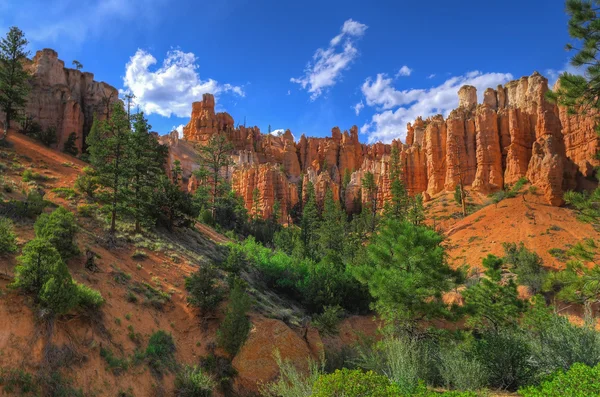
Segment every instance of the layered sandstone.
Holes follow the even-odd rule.
[[[550,205],[561,205],[564,190],[576,187],[577,176],[589,177],[599,162],[594,156],[599,146],[599,139],[595,132],[596,123],[594,117],[574,116],[546,101],[547,80],[537,72],[531,76],[512,81],[495,89],[489,88],[482,94],[483,102],[479,105],[475,86],[463,86],[458,93],[459,106],[446,117],[438,115],[424,119],[420,117],[407,125],[406,145],[397,140],[390,144],[377,143],[369,145],[360,144],[356,125],[344,133],[337,127],[332,128],[331,137],[315,138],[303,136],[296,142],[289,130],[279,136],[261,133],[257,127],[234,127],[233,119],[227,113],[215,113],[213,95],[205,95],[202,102],[194,103],[190,122],[184,130],[185,141],[203,144],[216,133],[224,133],[235,147],[232,156],[235,164],[230,171],[233,189],[242,196],[249,211],[259,210],[263,216],[270,216],[274,202],[279,201],[285,214],[305,195],[308,182],[313,183],[318,202],[322,202],[328,189],[343,203],[347,211],[357,211],[369,198],[362,188],[362,180],[367,172],[373,173],[377,186],[377,205],[381,208],[390,197],[389,166],[392,144],[398,148],[403,171],[402,177],[409,195],[423,193],[426,198],[444,191],[451,191],[461,182],[481,193],[488,194],[515,183],[521,178],[526,178],[537,187]],[[253,203],[253,193],[257,188],[260,193],[258,203]],[[305,191],[297,192],[300,181]]]
[[[65,143],[71,133],[75,133],[77,147],[81,151],[85,138],[91,128],[94,117],[101,119],[105,118],[113,103],[119,100],[117,89],[103,82],[96,82],[92,73],[66,68],[63,61],[58,58],[58,54],[53,49],[44,49],[37,52],[31,61],[26,62],[26,68],[31,74],[30,83],[31,87],[24,113],[31,120],[38,123],[44,129],[55,128],[57,133],[57,149],[62,150]],[[0,111],[0,119],[4,120],[4,114]],[[14,127],[19,127],[16,122]]]

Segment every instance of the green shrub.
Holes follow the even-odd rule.
[[[93,310],[98,308],[104,304],[104,300],[100,292],[89,287],[83,284],[75,283],[78,301],[78,305],[85,310]]]
[[[147,253],[141,250],[135,250],[131,257],[134,259],[142,260],[147,258],[148,257]]]
[[[129,288],[133,291],[145,297],[144,303],[149,305],[159,310],[162,310],[164,306],[170,299],[170,295],[157,289],[153,287],[147,283],[136,283]],[[128,294],[127,299],[130,302],[134,303],[138,300],[133,294]]]
[[[210,397],[214,386],[214,382],[211,377],[207,375],[199,368],[195,366],[184,366],[177,374],[175,380],[175,397]]]
[[[64,143],[63,148],[63,152],[64,152],[73,156],[77,156],[79,152],[76,142],[77,140],[77,136],[75,132],[71,132],[73,133],[70,133],[66,142]]]
[[[153,333],[150,338],[145,353],[148,364],[155,374],[159,375],[168,370],[173,370],[175,366],[175,358],[174,354],[176,349],[172,335],[161,330],[160,330]]]
[[[519,394],[524,397],[577,397],[600,396],[600,365],[593,367],[589,367],[580,363],[576,363],[567,372],[559,371],[549,379],[543,382],[538,386],[532,386],[520,389]]]
[[[58,187],[60,188],[56,188],[52,189],[52,192],[56,194],[58,197],[69,200],[73,199],[77,197],[77,193],[74,189],[70,188],[62,187]]]
[[[439,364],[440,374],[446,387],[463,391],[467,390],[472,391],[482,389],[487,383],[487,373],[485,367],[473,353],[472,345],[465,342],[464,344],[452,345],[445,348],[440,351],[440,359]]]
[[[51,126],[44,129],[40,129],[38,133],[33,137],[38,140],[44,145],[48,147],[56,143],[57,143],[57,138],[56,127],[52,126]]]
[[[476,343],[475,350],[476,358],[483,364],[488,375],[488,385],[493,388],[514,391],[520,387],[528,385],[536,376],[536,369],[535,364],[531,361],[532,351],[523,332],[513,329],[500,329],[502,330],[486,332]]]
[[[36,221],[34,226],[36,237],[46,239],[58,250],[64,260],[76,255],[80,252],[74,241],[75,234],[77,230],[74,214],[62,207],[59,207],[50,214],[42,214]]]
[[[37,395],[39,388],[32,375],[20,369],[10,369],[0,368],[0,383],[3,387],[4,392],[9,393],[17,393],[22,396],[31,395]]]
[[[547,273],[543,266],[543,260],[534,252],[528,250],[522,242],[518,246],[514,243],[504,243],[503,245],[505,252],[504,262],[510,264],[514,273],[517,274],[519,284],[528,286],[533,294],[541,292]]]
[[[33,171],[30,169],[28,169],[23,172],[22,177],[22,181],[28,183],[26,182],[37,181],[42,182],[48,180],[48,177],[46,176]]]
[[[217,340],[219,345],[233,357],[246,340],[251,327],[251,323],[246,315],[251,305],[251,301],[245,290],[245,288],[242,284],[241,280],[237,279],[230,294],[229,305],[225,317],[217,333]]]
[[[79,191],[82,194],[86,194],[90,199],[94,197],[99,186],[98,179],[96,175],[94,170],[90,167],[84,167],[81,174],[77,178],[74,185],[75,190]]]
[[[349,397],[360,397],[364,396],[377,397],[396,397],[402,394],[399,387],[391,382],[386,376],[379,375],[371,371],[365,372],[358,370],[350,370],[345,368],[341,370],[336,370],[333,374],[321,375],[314,385],[313,390],[312,397],[336,397],[340,396]]]
[[[319,365],[308,358],[308,372],[301,371],[289,360],[282,360],[279,350],[274,352],[274,357],[279,369],[279,378],[275,381],[259,387],[262,395],[270,397],[309,397],[313,395],[313,386],[323,373],[323,365]]]
[[[13,223],[8,219],[0,216],[0,255],[11,253],[15,252],[17,250],[16,239],[16,235],[14,231]]]
[[[47,240],[36,238],[24,246],[22,255],[17,258],[18,264],[15,269],[15,280],[13,285],[27,293],[31,294],[36,298],[36,302],[53,313],[58,314],[66,313],[78,303],[76,288],[69,271],[55,247]]]
[[[11,201],[15,207],[17,215],[34,219],[41,214],[48,203],[44,199],[42,194],[36,190],[33,190],[28,193],[25,201]]]
[[[319,330],[321,334],[326,335],[333,335],[337,334],[338,330],[338,325],[342,318],[343,314],[343,309],[339,306],[326,306],[323,313],[313,316],[313,325]]]
[[[185,287],[189,294],[187,299],[191,304],[200,308],[203,314],[214,310],[218,304],[223,298],[223,290],[218,284],[218,273],[215,267],[207,266],[202,268],[190,276],[185,279]]]
[[[126,371],[129,366],[128,360],[125,358],[120,358],[115,356],[111,350],[107,348],[101,347],[100,352],[100,356],[106,361],[108,369],[112,371],[115,374],[119,374]]]
[[[532,360],[538,369],[539,377],[547,376],[559,370],[566,370],[576,363],[581,363],[591,367],[600,364],[600,333],[594,327],[593,322],[589,321],[583,326],[574,325],[568,319],[553,312],[542,303],[534,305],[532,310],[527,313],[524,319],[524,324],[528,327],[529,335],[529,342],[532,352]]]

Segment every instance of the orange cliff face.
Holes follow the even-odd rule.
[[[378,186],[377,196],[380,208],[390,197],[389,163],[392,145],[398,148],[403,169],[403,180],[410,195],[424,193],[426,198],[444,191],[452,191],[460,181],[483,194],[494,192],[525,177],[540,190],[548,204],[561,206],[564,190],[578,187],[577,181],[585,180],[600,163],[594,156],[600,141],[594,130],[595,124],[592,118],[572,115],[545,100],[548,80],[536,72],[531,76],[512,81],[495,89],[489,88],[483,93],[483,103],[478,104],[476,87],[464,86],[458,92],[459,106],[445,118],[441,115],[416,120],[407,126],[406,145],[397,140],[389,144],[378,143],[369,145],[359,143],[357,126],[343,132],[337,127],[332,128],[331,137],[317,138],[302,136],[296,143],[290,130],[281,135],[261,134],[258,127],[234,127],[234,120],[226,113],[214,113],[214,96],[205,93],[203,101],[194,103],[190,122],[184,129],[184,140],[171,139],[171,162],[178,158],[177,153],[185,153],[184,171],[189,175],[196,165],[191,154],[181,148],[205,143],[215,134],[224,132],[233,145],[232,159],[235,165],[223,173],[232,180],[232,188],[243,198],[249,212],[258,207],[263,216],[270,216],[274,202],[279,200],[284,215],[307,193],[298,191],[298,184],[301,180],[305,191],[309,180],[314,186],[318,202],[322,201],[328,188],[343,203],[348,211],[356,211],[358,202],[366,202],[367,198],[361,188],[365,172],[373,173]],[[259,189],[259,203],[253,203],[252,191]],[[347,186],[343,185],[345,173],[350,176]]]
[[[56,148],[62,150],[70,134],[74,132],[77,136],[76,144],[80,152],[83,146],[84,140],[91,128],[94,117],[101,119],[105,118],[107,111],[113,103],[119,100],[117,89],[103,82],[96,82],[92,73],[66,68],[63,61],[58,58],[58,54],[53,49],[44,49],[37,52],[31,61],[27,61],[25,67],[31,73],[30,90],[24,114],[40,125],[43,129],[56,128],[57,138]],[[18,123],[11,122],[11,127],[19,129]],[[4,121],[4,115],[0,110],[0,120]]]

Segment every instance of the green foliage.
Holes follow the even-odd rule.
[[[100,351],[100,355],[105,361],[109,370],[110,370],[116,375],[126,371],[128,369],[129,365],[127,358],[116,357],[111,350],[107,348],[101,347]]]
[[[22,177],[22,181],[24,182],[39,181],[37,182],[46,181],[48,178],[46,176],[33,171],[31,169],[27,169],[23,172]]]
[[[76,290],[76,294],[78,299],[78,304],[83,310],[88,312],[91,310],[97,309],[104,304],[104,300],[102,296],[99,291],[93,289],[83,284],[75,283]]]
[[[323,257],[329,254],[338,254],[343,251],[344,237],[345,216],[343,213],[338,201],[334,200],[332,191],[328,189],[325,196],[324,207],[322,214],[322,220],[319,224],[318,232],[317,233],[322,258]]]
[[[517,279],[519,284],[528,286],[533,294],[541,293],[547,272],[543,267],[543,261],[535,252],[529,251],[522,242],[518,246],[514,243],[504,243],[503,245],[505,252],[504,263],[512,265],[512,271],[517,275]]]
[[[151,335],[145,352],[145,356],[150,367],[156,375],[160,375],[167,370],[173,370],[176,364],[174,355],[176,348],[172,335],[161,330],[155,332]]]
[[[519,316],[526,308],[526,303],[518,298],[517,285],[512,278],[503,267],[503,263],[502,259],[490,254],[483,261],[483,265],[486,270],[485,277],[480,278],[477,283],[466,289],[463,293],[465,301],[465,305],[470,314],[469,325],[482,329],[488,328],[497,329],[504,326],[516,324]]]
[[[24,216],[29,218],[34,219],[42,213],[44,209],[48,204],[44,199],[42,194],[36,190],[32,190],[28,193],[25,201],[18,201],[15,203],[17,212],[20,216]]]
[[[296,366],[289,360],[283,360],[280,355],[279,351],[275,351],[274,356],[276,362],[279,368],[279,377],[277,381],[264,385],[259,386],[262,395],[270,397],[311,397],[313,392],[313,386],[323,373],[323,365],[319,365],[308,358],[308,372],[298,370]]]
[[[199,368],[195,366],[188,366],[186,365],[178,372],[175,378],[175,397],[210,397],[214,386],[214,382],[211,377],[207,375]]]
[[[350,370],[345,368],[341,370],[336,370],[333,374],[321,375],[315,383],[313,387],[313,397],[334,397],[338,396],[353,397],[369,396],[374,397],[395,397],[401,394],[398,386],[394,384],[385,376],[377,374],[371,371],[365,372],[358,370]]]
[[[77,156],[79,153],[79,151],[77,147],[77,138],[78,138],[75,132],[71,132],[68,137],[63,146],[63,152],[64,152],[73,156]]]
[[[182,170],[179,162],[177,159],[171,172],[172,178],[163,175],[158,178],[158,188],[155,192],[153,198],[153,207],[160,209],[158,220],[170,230],[175,226],[180,226],[186,223],[188,217],[196,216],[190,196],[180,188]]]
[[[501,190],[491,195],[492,201],[496,204],[506,198],[513,198],[517,196],[521,191],[523,187],[528,181],[526,178],[522,177],[512,186],[511,186],[509,190],[506,186],[504,190]]]
[[[338,325],[342,318],[343,314],[343,309],[339,306],[325,306],[323,312],[323,313],[313,316],[313,325],[320,331],[321,335],[333,335],[337,334],[338,329]]]
[[[135,283],[131,288],[131,290],[141,295],[145,298],[144,303],[153,307],[158,310],[162,310],[164,306],[170,299],[170,295],[159,290],[146,283]],[[127,295],[127,300],[133,303],[137,302],[137,296],[130,294]]]
[[[67,312],[77,304],[77,296],[74,284],[68,270],[59,253],[49,241],[37,238],[25,245],[21,256],[17,258],[19,264],[15,267],[15,279],[13,285],[21,290],[34,296],[37,302],[45,308],[56,314],[62,314]]]
[[[94,197],[99,186],[98,182],[98,178],[95,173],[94,169],[90,167],[84,167],[81,174],[77,178],[74,185],[75,190],[81,193],[86,195],[90,198]]]
[[[485,364],[480,361],[478,357],[474,354],[472,340],[461,344],[453,344],[440,350],[439,365],[440,374],[444,382],[445,387],[465,391],[473,391],[481,389],[487,385],[488,376]]]
[[[56,188],[52,189],[52,192],[56,194],[59,197],[69,200],[73,199],[77,197],[77,193],[74,189],[70,188],[62,187],[58,187],[60,188]]]
[[[213,311],[223,298],[223,291],[218,282],[218,272],[214,267],[206,266],[200,269],[189,277],[185,279],[185,287],[188,292],[188,302],[200,308],[203,314]]]
[[[420,193],[415,196],[411,198],[408,211],[408,215],[407,219],[414,225],[418,226],[424,221],[425,217],[423,203],[423,197]]]
[[[494,388],[513,391],[522,386],[528,384],[535,378],[537,370],[534,363],[530,359],[532,353],[531,349],[523,332],[517,329],[506,328],[498,330],[485,332],[480,339],[476,341],[475,350],[476,358],[483,364],[488,375],[488,385]]]
[[[217,333],[217,341],[220,346],[233,357],[246,340],[251,327],[251,323],[247,317],[247,313],[251,306],[251,301],[245,290],[245,287],[239,278],[234,284],[234,286],[230,293],[229,304],[225,317]]]
[[[449,310],[442,300],[442,294],[450,289],[459,274],[449,268],[446,262],[444,250],[441,245],[442,237],[434,231],[424,226],[416,226],[408,222],[401,222],[391,219],[386,222],[368,246],[368,262],[355,267],[357,278],[366,284],[375,301],[375,306],[382,315],[390,320],[399,321],[411,327],[418,319],[429,319],[450,315]]]
[[[36,221],[34,226],[36,237],[48,240],[58,251],[63,259],[65,260],[78,254],[79,250],[75,243],[74,238],[78,228],[77,227],[73,213],[67,210],[63,207],[59,207],[50,214],[42,214]]]
[[[563,197],[566,203],[575,208],[579,220],[586,223],[590,223],[596,225],[600,224],[600,188],[596,188],[592,193],[586,191],[580,192],[569,191],[565,193]]]
[[[16,241],[16,235],[14,231],[14,227],[12,222],[8,218],[0,217],[0,255],[16,252],[17,248]]]
[[[28,78],[29,74],[23,67],[23,60],[28,58],[29,53],[26,49],[28,42],[25,37],[23,32],[15,26],[10,28],[5,37],[0,39],[0,108],[5,114],[5,129],[10,129],[10,121],[16,119],[20,111],[25,107],[29,90]],[[4,133],[2,139],[6,139],[6,133]]]
[[[307,193],[307,198],[303,209],[301,223],[301,238],[303,249],[303,256],[315,260],[317,256],[318,248],[318,233],[317,235],[319,219],[319,214],[316,202],[316,196],[314,188],[310,180],[306,187]]]
[[[567,397],[600,396],[600,364],[592,368],[580,363],[576,363],[567,372],[561,371],[557,372],[547,380],[543,381],[540,385],[523,388],[519,390],[519,395],[526,397]]]
[[[231,160],[229,155],[234,146],[229,141],[224,133],[221,133],[212,135],[208,142],[198,148],[199,152],[199,164],[203,171],[204,178],[200,181],[211,188],[207,191],[210,197],[210,207],[214,219],[217,219],[217,206],[219,199],[225,195],[226,189],[224,189],[223,178],[220,173],[221,169],[230,165]]]
[[[33,137],[49,148],[53,144],[57,143],[58,139],[56,129],[54,126],[50,126],[45,129],[40,129],[38,133]]]

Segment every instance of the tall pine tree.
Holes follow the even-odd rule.
[[[231,165],[230,153],[234,146],[227,140],[225,133],[220,133],[212,135],[207,144],[199,147],[200,162],[200,166],[209,172],[211,188],[211,213],[214,220],[218,198],[224,189],[222,187],[223,178],[221,177],[220,172],[222,169]]]
[[[343,251],[343,249],[345,230],[345,222],[344,215],[341,209],[339,202],[334,199],[332,191],[328,189],[325,196],[323,213],[318,232],[322,258],[328,254],[333,253],[340,256]]]
[[[115,103],[110,119],[102,121],[95,120],[90,133],[86,141],[90,155],[90,160],[96,171],[99,184],[104,188],[101,196],[110,206],[110,216],[109,243],[114,245],[117,217],[128,211],[129,207],[127,200],[130,196],[130,179],[132,174],[130,161],[131,153],[131,133],[129,120],[121,103]]]
[[[316,201],[316,196],[313,184],[309,181],[306,186],[307,194],[307,199],[303,209],[301,221],[301,238],[304,256],[309,258],[316,259],[318,246],[317,243],[318,236],[317,232],[319,220],[319,214]]]
[[[26,103],[29,91],[28,78],[29,74],[23,67],[22,63],[30,53],[25,49],[28,43],[22,31],[16,27],[11,27],[6,36],[0,40],[0,108],[5,114],[4,132],[1,139],[6,139],[11,122],[19,115],[19,113]]]

